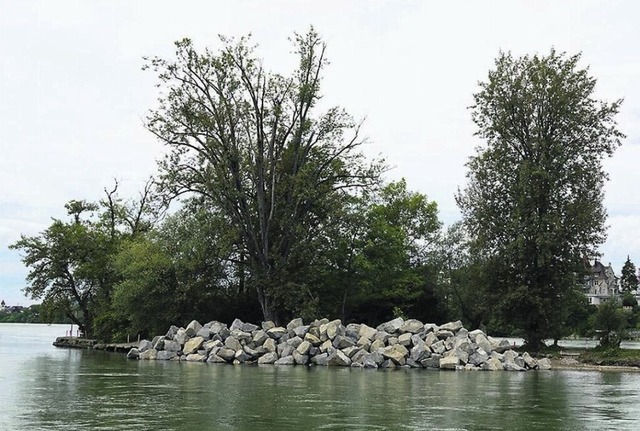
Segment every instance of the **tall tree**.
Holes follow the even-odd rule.
[[[612,154],[624,136],[617,128],[615,120],[621,101],[609,103],[594,98],[595,80],[586,69],[579,66],[580,55],[571,56],[551,50],[547,56],[534,55],[515,58],[510,53],[501,53],[486,81],[480,83],[480,91],[474,95],[475,103],[471,108],[473,120],[478,128],[477,135],[487,142],[468,163],[468,185],[457,197],[465,223],[478,248],[490,264],[495,275],[492,287],[501,310],[522,330],[529,346],[539,348],[544,338],[551,337],[566,318],[566,303],[572,296],[569,292],[578,285],[582,274],[580,255],[585,250],[595,253],[595,247],[604,241],[606,212],[603,206],[603,185],[607,177],[601,161]]]
[[[367,187],[377,182],[380,170],[379,164],[367,164],[358,150],[363,141],[358,135],[359,127],[343,109],[333,108],[321,114],[317,114],[322,73],[326,65],[325,44],[313,29],[304,35],[295,35],[294,42],[299,61],[297,68],[289,77],[267,72],[246,38],[237,41],[221,38],[224,46],[218,53],[197,51],[189,39],[176,42],[176,60],[150,58],[147,65],[158,73],[162,92],[158,108],[149,115],[147,127],[170,148],[167,156],[160,164],[162,185],[171,198],[186,193],[198,195],[220,210],[235,226],[241,238],[264,319],[279,321],[287,314],[287,284],[292,272],[304,270],[299,264],[291,265],[293,254],[298,253],[319,233],[336,195],[360,187]]]
[[[627,292],[638,289],[638,279],[636,275],[636,268],[634,264],[630,260],[629,255],[622,268],[621,274],[620,285],[622,291]]]

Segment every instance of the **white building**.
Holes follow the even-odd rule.
[[[584,291],[590,303],[588,304],[599,305],[608,299],[612,298],[619,294],[619,278],[616,277],[611,265],[605,266],[596,259],[594,263],[588,270],[588,273],[585,277]]]

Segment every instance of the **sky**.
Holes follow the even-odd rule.
[[[363,151],[372,158],[382,155],[392,169],[386,174],[389,181],[405,177],[410,188],[438,202],[440,219],[447,225],[461,219],[453,195],[465,185],[465,163],[482,142],[476,137],[468,106],[501,50],[518,55],[548,53],[551,48],[571,54],[582,52],[582,63],[597,80],[596,97],[609,101],[625,98],[617,123],[628,138],[604,166],[610,178],[605,188],[608,217],[608,241],[599,248],[604,264],[610,262],[618,275],[627,256],[640,265],[640,172],[636,166],[640,158],[640,25],[640,3],[633,1],[516,1],[384,1],[380,0],[326,1],[288,0],[184,1],[0,1],[0,299],[13,306],[33,303],[21,293],[27,272],[20,259],[20,253],[6,248],[23,235],[35,235],[47,228],[53,218],[65,218],[64,204],[71,199],[99,200],[116,178],[124,197],[135,197],[148,177],[156,172],[156,162],[166,149],[143,127],[146,114],[155,107],[158,95],[154,73],[142,70],[143,56],[173,57],[175,41],[189,36],[198,47],[220,48],[218,35],[241,37],[250,33],[266,68],[285,74],[295,66],[290,39],[294,32],[305,33],[311,25],[323,36],[331,63],[324,73],[323,104],[342,106],[356,118],[365,119],[363,131],[370,141]]]

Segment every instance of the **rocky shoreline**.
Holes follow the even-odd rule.
[[[285,326],[277,326],[272,322],[263,322],[260,326],[236,320],[230,325],[214,321],[202,325],[194,320],[186,328],[171,326],[166,334],[142,341],[127,353],[129,359],[182,361],[237,364],[258,364],[318,366],[345,366],[380,369],[402,367],[442,369],[447,370],[522,371],[551,369],[551,362],[548,358],[536,359],[526,353],[518,354],[506,340],[498,341],[479,330],[467,331],[459,321],[438,325],[429,323],[425,324],[417,320],[397,318],[373,328],[363,324],[349,324],[344,326],[340,320],[319,319],[305,325],[302,319],[296,317]]]

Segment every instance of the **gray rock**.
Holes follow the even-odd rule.
[[[380,341],[386,344],[391,336],[392,335],[385,331],[377,331],[373,341]]]
[[[208,357],[206,362],[211,363],[226,363],[227,361],[223,358],[221,357],[216,354],[210,354]]]
[[[275,323],[271,321],[263,321],[261,325],[262,329],[266,332],[271,329],[275,327],[276,327]]]
[[[504,362],[514,362],[517,357],[518,357],[518,353],[512,350],[508,350],[503,353],[504,358]]]
[[[414,361],[419,362],[431,356],[431,351],[425,346],[424,342],[420,342],[420,343],[414,346],[411,350],[410,354],[410,358]]]
[[[399,344],[398,338],[393,336],[392,336],[390,337],[389,337],[386,343],[389,346]]]
[[[173,340],[178,331],[179,328],[177,326],[173,325],[171,325],[168,331],[165,336],[165,338],[169,340]]]
[[[486,335],[482,330],[478,329],[475,329],[477,330],[470,331],[468,335],[471,341],[475,343],[476,343],[476,337],[479,335],[483,335],[486,339]]]
[[[202,362],[206,361],[207,357],[203,355],[196,353],[191,353],[193,354],[186,355],[186,356],[185,360],[191,362]]]
[[[366,354],[363,359],[363,363],[365,368],[378,368],[385,360],[382,354],[378,352],[371,352],[373,353]]]
[[[322,342],[316,335],[314,335],[310,332],[309,332],[304,336],[304,340],[309,342],[309,343],[314,346],[318,346],[323,343]]]
[[[514,362],[505,361],[503,364],[504,370],[511,371],[526,371],[526,369],[525,368],[518,365]]]
[[[307,325],[301,325],[303,326],[299,326],[293,329],[293,333],[295,334],[295,336],[302,338],[303,340],[308,332],[309,328],[309,326]]]
[[[537,361],[538,369],[541,370],[550,370],[551,368],[551,361],[548,359],[550,358],[542,358]]]
[[[153,349],[150,349],[143,352],[140,352],[139,357],[139,359],[144,360],[156,360],[157,358],[157,350]]]
[[[138,349],[141,353],[147,350],[154,348],[154,347],[151,341],[147,340],[141,340],[138,345]]]
[[[454,334],[452,331],[443,329],[439,329],[436,333],[437,338],[441,340],[445,340],[450,338],[454,336]]]
[[[327,337],[331,340],[332,340],[338,335],[345,335],[346,331],[340,320],[341,319],[337,319],[332,321],[327,324],[326,331]]]
[[[410,347],[412,343],[412,334],[408,332],[401,334],[398,338],[398,343],[406,347]]]
[[[481,365],[489,359],[489,355],[482,349],[479,349],[469,356],[468,362],[473,365],[475,366],[479,366]]]
[[[424,324],[418,320],[414,319],[409,319],[405,321],[404,321],[403,325],[398,329],[402,333],[407,333],[416,334],[420,332],[424,329]]]
[[[268,352],[276,352],[277,347],[276,343],[274,339],[269,338],[263,343],[262,347]]]
[[[468,339],[468,334],[469,334],[468,330],[463,327],[463,328],[460,329],[455,333],[455,337],[461,339]]]
[[[378,331],[384,331],[390,334],[392,334],[399,330],[403,325],[404,324],[404,320],[400,317],[399,317],[384,323],[380,325],[376,328]]]
[[[185,343],[189,338],[184,328],[179,328],[175,336],[174,337],[174,341],[178,342],[181,346],[185,344]]]
[[[312,344],[308,341],[304,340],[296,347],[296,351],[301,355],[307,355],[312,346]]]
[[[326,366],[328,363],[328,356],[330,356],[326,353],[321,353],[311,358],[311,362],[317,365],[322,366]]]
[[[346,348],[340,349],[345,355],[351,359],[353,355],[357,352],[361,350],[360,348],[355,346],[351,346]]]
[[[280,327],[274,327],[266,331],[268,336],[276,340],[278,340],[282,338],[287,332],[286,328]]]
[[[259,330],[254,333],[254,334],[252,338],[252,342],[256,345],[263,345],[265,341],[269,338],[267,334],[264,330]]]
[[[462,323],[459,319],[458,321],[446,323],[440,326],[440,330],[446,330],[450,331],[454,333],[464,327]]]
[[[354,362],[355,363],[359,363],[362,364],[365,356],[369,354],[368,352],[362,349],[358,349],[350,358],[352,361],[352,366]]]
[[[240,328],[241,331],[251,333],[259,328],[257,325],[244,322]]]
[[[227,362],[231,362],[235,357],[235,352],[234,350],[227,347],[225,347],[218,350],[217,355],[218,356]]]
[[[345,336],[355,341],[359,339],[360,337],[359,333],[360,329],[360,324],[350,323],[345,328]]]
[[[234,360],[240,362],[238,363],[243,363],[251,359],[250,355],[248,355],[243,349],[235,352]]]
[[[483,333],[480,333],[475,335],[474,340],[475,344],[486,352],[490,352],[494,349],[493,348],[490,342],[487,338]]]
[[[352,347],[356,344],[349,338],[345,336],[340,335],[336,335],[334,339],[333,340],[333,347],[334,347],[338,349],[344,349],[348,347]]]
[[[246,332],[241,330],[237,330],[235,329],[230,331],[230,337],[234,337],[236,339],[242,344],[244,344],[251,341],[253,337],[252,336],[250,332]]]
[[[214,322],[210,322],[210,327],[209,325],[210,333],[213,334],[219,334],[225,330],[229,330],[226,324],[216,321],[212,321]]]
[[[289,331],[293,331],[295,328],[300,327],[304,325],[303,320],[300,318],[296,318],[292,320],[286,325],[286,329]]]
[[[198,336],[202,337],[206,340],[210,339],[211,335],[210,328],[207,328],[203,327],[196,333],[196,336]]]
[[[275,363],[278,359],[277,353],[273,352],[269,352],[261,356],[258,360],[258,364],[271,364]]]
[[[371,342],[367,337],[362,336],[357,342],[356,345],[367,351],[369,350],[372,343]]]
[[[241,321],[242,320],[236,318],[232,323],[229,328],[230,331],[237,330],[242,330],[242,325],[245,323]]]
[[[156,358],[158,360],[172,360],[172,359],[177,357],[177,353],[174,351],[161,350],[163,351],[158,351]]]
[[[286,341],[286,343],[295,349],[296,348],[303,342],[302,338],[298,337],[299,336],[295,336]]]
[[[444,353],[446,349],[445,350],[445,346],[444,341],[440,340],[431,345],[430,348],[433,353],[440,354],[440,355]]]
[[[127,354],[127,358],[130,359],[139,359],[140,353],[138,349],[136,348],[132,348]]]
[[[329,353],[327,365],[332,366],[351,366],[351,361],[349,357],[345,355],[342,351],[335,349]]]
[[[460,365],[460,360],[457,355],[452,355],[447,357],[443,357],[439,362],[439,368],[442,369],[456,369],[456,366]]]
[[[277,353],[280,358],[292,355],[292,353],[295,349],[290,345],[284,343],[282,344],[278,344],[276,350]]]
[[[239,340],[232,336],[230,336],[225,339],[224,345],[235,352],[235,351],[243,349],[242,348],[242,346]]]
[[[369,341],[373,341],[378,331],[375,329],[368,326],[364,324],[361,324],[359,330],[359,336],[367,338]]]
[[[262,349],[258,350],[259,349],[254,349],[246,345],[242,347],[244,351],[248,357],[246,360],[253,360],[261,356],[265,353]],[[237,351],[236,354],[237,356]]]
[[[205,341],[201,347],[207,352],[207,354],[211,352],[213,348],[220,347],[224,345],[221,341],[217,340],[208,340],[210,341]]]
[[[296,350],[294,350],[292,356],[294,359],[296,365],[307,365],[309,361],[309,357],[310,356],[301,354]]]
[[[184,355],[188,355],[196,352],[201,347],[205,340],[203,337],[195,337],[190,339],[185,343],[185,344],[183,348],[183,353]]]
[[[410,358],[407,358],[406,362],[406,366],[408,366],[411,368],[422,368],[423,366],[418,362],[417,362]]]
[[[179,342],[171,340],[165,340],[164,343],[164,350],[168,351],[172,351],[176,352],[180,351],[182,347]]]
[[[439,340],[435,333],[434,332],[430,332],[425,336],[424,341],[426,346],[429,347],[433,344],[439,341]]]
[[[153,347],[154,348],[159,351],[162,350],[164,350],[165,341],[169,341],[162,337],[154,337],[154,340],[156,341],[152,341]]]
[[[409,354],[408,350],[404,346],[400,344],[389,346],[381,350],[380,352],[385,358],[390,359],[396,364],[401,365],[405,365],[407,355]]]
[[[334,347],[332,345],[332,341],[330,340],[326,340],[326,341],[322,343],[319,347],[321,352],[327,352],[330,348]]]
[[[197,332],[202,328],[202,326],[198,321],[194,320],[192,320],[188,325],[185,331],[188,336],[192,337],[196,336]]]
[[[432,357],[421,360],[420,362],[423,367],[430,368],[439,368],[440,359],[441,359],[440,355],[432,355]]]
[[[287,365],[285,366],[295,365],[295,360],[293,356],[291,355],[289,355],[281,358],[274,362],[274,365]]]
[[[384,348],[385,347],[385,343],[383,341],[379,340],[374,340],[371,344],[370,348],[370,352],[374,352]]]
[[[534,358],[530,356],[528,352],[524,352],[522,356],[522,360],[523,360],[527,368],[532,369],[537,369],[538,365],[538,361]]]

